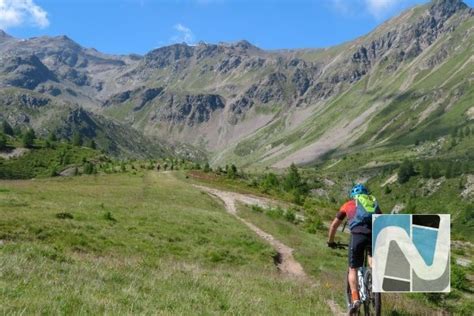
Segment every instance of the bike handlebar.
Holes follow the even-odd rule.
[[[341,243],[337,242],[339,243],[334,243],[331,245],[328,244],[328,246],[334,249],[343,249],[348,248],[349,245],[344,243]]]

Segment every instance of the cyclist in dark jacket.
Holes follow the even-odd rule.
[[[357,310],[360,304],[357,282],[357,269],[363,266],[364,258],[364,251],[367,247],[369,257],[368,262],[371,267],[372,243],[372,214],[380,214],[381,211],[375,198],[370,194],[365,186],[361,184],[355,184],[350,192],[350,200],[343,204],[332,223],[329,230],[328,246],[332,248],[336,246],[334,239],[337,229],[347,216],[351,234],[348,256],[349,260],[349,270],[348,279],[351,290],[352,304],[350,308],[351,312]]]

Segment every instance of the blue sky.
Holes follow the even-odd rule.
[[[82,45],[88,47],[93,47],[103,52],[120,54],[133,53],[143,54],[152,49],[177,42],[187,42],[191,44],[200,41],[215,43],[222,41],[228,42],[245,39],[265,49],[295,48],[312,48],[332,46],[367,33],[386,19],[413,5],[429,2],[425,0],[240,0],[0,0],[0,27],[12,35],[21,38],[44,35],[67,35]],[[474,0],[467,0],[466,3],[473,7]]]

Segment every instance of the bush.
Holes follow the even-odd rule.
[[[284,218],[288,221],[292,223],[296,223],[296,213],[294,209],[288,209],[284,214]]]
[[[84,163],[83,168],[83,173],[86,174],[90,175],[91,174],[95,173],[95,169],[93,164],[89,162],[85,162],[87,163]]]
[[[312,215],[306,217],[304,224],[304,227],[307,232],[313,234],[317,232],[318,230],[325,229],[325,228],[321,219],[321,217],[316,214],[312,214]]]
[[[68,212],[63,212],[55,214],[55,217],[59,219],[72,219],[74,218],[72,214]]]
[[[109,221],[116,222],[118,221],[115,219],[110,211],[109,211],[105,213],[103,217],[104,217],[104,219]]]
[[[50,169],[50,177],[55,177],[59,175],[58,172],[57,168],[58,167],[54,166]]]
[[[261,207],[257,205],[252,205],[251,207],[252,211],[259,213],[263,213],[264,211],[265,210]]]
[[[265,190],[267,191],[271,189],[275,189],[278,188],[280,184],[278,179],[276,175],[273,173],[269,173],[265,175],[261,183],[261,187]]]
[[[284,214],[284,210],[282,208],[278,207],[274,208],[272,208],[267,211],[266,213],[269,217],[277,219],[278,218],[283,218]]]
[[[451,286],[459,290],[465,290],[469,289],[469,282],[466,276],[466,274],[464,270],[458,265],[454,263],[452,264],[451,265]]]

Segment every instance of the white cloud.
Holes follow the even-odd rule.
[[[421,2],[421,0],[330,0],[333,9],[340,13],[340,14],[353,16],[358,15],[362,12],[368,13],[376,19],[379,20],[383,19],[389,16],[389,15],[402,8],[407,4],[413,4]]]
[[[382,18],[399,4],[404,0],[365,0],[365,2],[368,12],[375,17],[375,18],[380,19]]]
[[[31,25],[36,26],[42,28],[49,26],[48,14],[44,9],[39,6],[35,4],[33,0],[0,0],[0,29],[6,29],[12,27],[16,27],[24,25]]]
[[[335,10],[343,14],[347,14],[352,13],[352,11],[350,5],[347,1],[343,0],[331,0],[332,5]]]
[[[192,44],[194,41],[194,35],[190,28],[187,27],[180,23],[179,23],[174,26],[174,28],[178,34],[172,37],[171,41],[178,43],[183,43]]]

